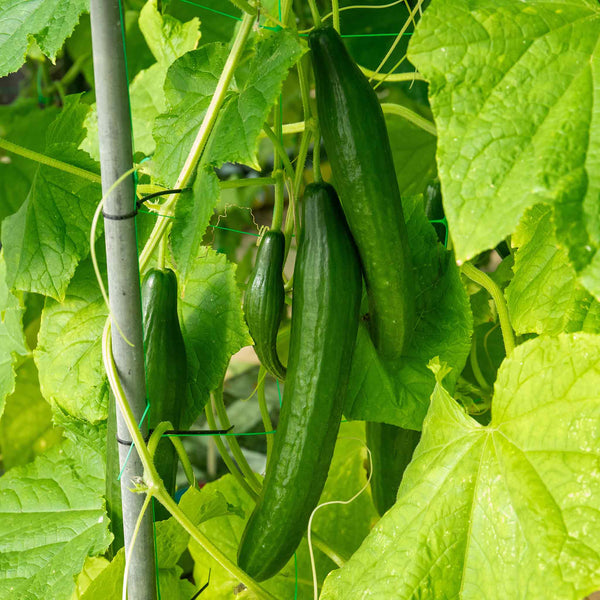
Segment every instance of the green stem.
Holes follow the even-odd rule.
[[[342,567],[347,560],[334,550],[316,533],[312,532],[311,535],[312,541],[315,547],[316,547],[333,561],[338,567]]]
[[[495,282],[486,274],[468,262],[461,265],[461,271],[470,279],[488,291],[495,303],[498,314],[504,342],[506,354],[508,357],[515,348],[515,342],[514,333],[510,321],[507,305],[505,299],[501,290]]]
[[[490,387],[485,378],[480,368],[477,358],[476,344],[476,340],[473,338],[471,348],[470,357],[470,361],[472,370],[476,380],[482,389],[488,391]]]
[[[274,163],[273,174],[276,179],[274,201],[274,208],[271,229],[280,231],[283,217],[284,193],[284,181],[281,170],[283,162],[283,156],[280,148],[274,146]],[[280,96],[274,106],[274,125],[276,134],[283,149],[282,138],[281,103],[281,97]]]
[[[276,178],[272,176],[270,177],[265,177],[249,178],[234,180],[223,181],[219,183],[220,189],[231,189],[247,187],[252,186],[263,186],[274,185],[276,182]]]
[[[260,492],[261,484],[256,475],[250,467],[240,447],[236,437],[228,435],[227,440],[228,445],[239,468],[251,487],[256,493]],[[223,387],[222,383],[215,391],[213,395],[214,404],[222,429],[229,429],[231,426],[227,413],[223,399]]]
[[[104,364],[110,385],[131,437],[135,445],[144,469],[144,480],[147,486],[147,499],[144,507],[149,503],[151,497],[155,497],[174,517],[198,544],[222,566],[235,577],[239,579],[246,587],[267,600],[278,600],[244,572],[219,550],[214,545],[189,519],[167,492],[158,475],[154,466],[140,430],[134,418],[117,374],[110,341],[110,320],[107,319],[103,335],[102,346]],[[250,491],[250,497],[256,500],[256,496]]]
[[[267,123],[263,124],[263,129],[273,144],[275,150],[280,154],[283,164],[283,166],[287,176],[288,176],[292,182],[294,178],[294,171],[293,167],[281,142],[275,133]]]
[[[435,124],[420,115],[404,106],[393,103],[382,103],[381,106],[384,114],[393,114],[401,117],[407,120],[434,136],[437,136],[437,132]]]
[[[293,193],[295,199],[299,197],[304,178],[304,170],[310,144],[312,131],[307,129],[304,133],[300,143],[298,158],[296,164],[296,170],[294,180]]]
[[[311,13],[314,23],[315,27],[320,27],[321,25],[321,19],[315,0],[308,0],[308,2]]]
[[[0,138],[0,148],[4,149],[10,152],[47,166],[52,167],[88,180],[101,185],[101,176],[91,172],[31,150],[22,147],[7,140]]]
[[[87,53],[81,55],[78,57],[60,80],[53,83],[45,90],[44,89],[45,94],[50,94],[60,85],[64,88],[66,88],[73,82],[80,72],[83,64],[91,58],[91,53]]]
[[[262,365],[259,370],[257,389],[257,394],[258,402],[265,432],[269,432],[273,431],[273,427],[266,399],[265,390],[266,370]],[[271,457],[273,445],[273,435],[266,435],[267,453],[267,464]]]
[[[275,172],[275,178],[276,182],[275,187],[275,191],[274,206],[272,220],[271,229],[275,231],[280,231],[282,227],[284,202],[284,187],[283,172],[279,170]]]
[[[419,72],[385,73],[376,72],[359,65],[359,67],[363,73],[370,79],[378,81],[398,82],[427,81]]]
[[[340,25],[340,11],[339,4],[338,0],[332,0],[333,25],[335,30],[339,33],[341,32]]]
[[[159,249],[158,254],[158,258],[157,260],[159,269],[163,270],[165,269],[167,249],[167,238],[165,235],[160,241],[158,249]]]
[[[282,23],[287,24],[289,20],[291,8],[292,8],[292,1],[290,0],[284,0],[282,1],[281,12],[281,19]],[[296,25],[294,23],[292,26]]]
[[[236,67],[241,57],[247,39],[252,29],[254,18],[251,14],[245,14],[242,21],[214,93],[198,133],[175,185],[177,189],[188,187],[215,123],[220,109],[224,101]],[[140,257],[140,271],[143,271],[157,244],[171,224],[169,219],[158,219]],[[177,195],[173,195],[167,199],[164,205],[165,214],[173,216],[175,205],[177,201]]]
[[[61,106],[64,106],[65,102],[65,92],[63,87],[61,83],[57,81],[55,85],[56,90],[60,99]]]
[[[167,436],[173,445],[181,462],[187,479],[190,486],[194,487],[196,483],[195,477],[191,463],[181,441],[178,437],[171,435],[172,436]],[[166,431],[174,429],[172,423],[165,421],[158,424],[158,425],[151,435],[147,446],[150,455],[153,459],[159,442],[164,435]]]
[[[144,479],[149,489],[152,493],[161,487],[165,490],[163,485],[153,463],[143,437],[133,414],[117,373],[112,352],[111,339],[111,321],[109,316],[106,321],[103,333],[102,342],[102,351],[103,361],[109,384],[114,395],[118,407],[121,412],[122,416],[144,469]]]
[[[313,174],[315,182],[322,182],[322,176],[320,164],[320,152],[321,140],[319,127],[317,122],[315,122],[314,130],[313,161]]]
[[[268,600],[279,600],[265,589],[236,565],[207,538],[185,514],[170,496],[163,490],[159,490],[155,494],[156,499],[168,510],[184,529],[188,532],[192,539],[198,543],[209,555],[226,569],[232,576],[240,581],[250,590],[260,598]]]
[[[212,438],[222,459],[229,471],[250,497],[254,500],[258,497],[257,493],[251,488],[239,469],[231,458],[220,436],[213,436]],[[209,427],[209,428],[214,430],[219,429],[216,422],[211,405],[208,402],[205,408],[205,413]]]
[[[300,144],[298,158],[296,164],[296,170],[294,180],[293,191],[287,213],[284,231],[285,239],[285,257],[287,259],[295,226],[300,228],[299,201],[300,191],[303,183],[304,169],[305,165],[311,138],[311,130],[307,129],[303,134]]]
[[[418,0],[418,2],[410,13],[409,16],[398,34],[394,40],[392,45],[385,56],[381,61],[379,65],[375,71],[375,73],[379,73],[385,64],[392,54],[398,44],[401,40],[409,25],[413,20],[415,15],[422,4],[423,0]]]

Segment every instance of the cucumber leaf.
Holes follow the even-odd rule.
[[[12,105],[0,106],[0,137],[33,151],[44,152],[45,146],[45,134],[50,124],[56,118],[59,111],[56,107],[48,107],[41,109],[38,103],[32,100],[16,103]],[[3,200],[0,204],[0,223],[8,216],[16,212],[25,200],[28,194],[38,166],[34,161],[1,149],[0,153],[3,154],[0,164],[0,196]]]
[[[11,289],[31,291],[62,300],[79,261],[86,257],[89,252],[89,235],[92,218],[101,196],[100,185],[82,177],[45,165],[38,165],[29,193],[17,212],[2,221],[2,240],[7,268],[7,283]],[[67,96],[63,109],[47,130],[44,154],[97,175],[100,168],[87,154],[77,148],[86,134],[82,124],[89,110],[77,96]]]
[[[170,15],[163,15],[158,11],[156,0],[149,0],[140,11],[138,23],[147,45],[155,58],[156,62],[138,73],[130,84],[129,95],[130,99],[134,148],[136,152],[141,152],[146,155],[151,155],[155,149],[155,143],[151,133],[156,117],[166,110],[165,95],[163,88],[169,66],[178,58],[195,48],[200,38],[199,23],[198,18],[192,18],[188,23],[182,23]],[[88,134],[81,147],[99,161],[97,114],[95,104],[86,121]]]
[[[0,421],[0,447],[2,451],[2,465],[5,470],[27,463],[59,441],[61,437],[60,429],[53,429],[52,424],[52,410],[41,394],[36,368],[32,358],[23,363],[17,371],[15,390],[7,399],[4,413]]]
[[[226,161],[238,162],[259,168],[256,156],[258,136],[287,75],[289,70],[305,51],[305,46],[289,29],[273,32],[260,31],[255,52],[250,64],[248,76],[240,88],[228,90],[228,99],[219,116],[204,152],[205,163],[219,166]],[[154,130],[154,137],[158,146],[153,161],[153,174],[166,185],[174,184],[194,141],[214,92],[228,54],[228,48],[223,44],[214,43],[206,45],[181,57],[169,69],[165,86],[168,110],[156,119]]]
[[[556,237],[552,209],[546,205],[539,205],[527,211],[512,238],[512,244],[519,247],[515,256],[514,277],[505,291],[512,325],[517,334],[532,333],[554,335],[564,331],[576,331],[584,328],[584,319],[590,310],[598,310],[600,304],[579,283],[576,273],[569,260],[567,251],[559,247]]]
[[[54,60],[65,41],[69,37],[78,21],[81,14],[88,9],[89,0],[74,0],[67,2],[59,0],[40,0],[32,2],[24,2],[20,0],[4,0],[0,6],[0,22],[2,22],[2,34],[0,38],[0,77],[4,76],[19,69],[25,61],[25,56],[31,41],[34,40],[43,53],[50,59]]]
[[[495,245],[514,231],[526,209],[541,202],[555,206],[558,241],[566,248],[584,286],[600,298],[600,217],[596,208],[600,191],[600,122],[594,109],[600,100],[600,82],[596,74],[600,66],[600,6],[594,0],[531,0],[525,3],[512,0],[434,0],[425,12],[409,47],[409,58],[430,82],[429,95],[438,133],[437,157],[446,213],[458,260],[464,261]]]
[[[596,546],[600,528],[600,456],[597,443],[600,419],[600,339],[595,335],[576,333],[551,338],[544,336],[522,343],[501,366],[495,386],[492,422],[485,428],[467,415],[441,384],[441,366],[424,426],[421,441],[404,476],[395,506],[378,522],[355,555],[342,568],[330,574],[324,585],[322,600],[352,600],[368,596],[385,598],[393,590],[394,598],[433,600],[456,598],[493,600],[550,597],[557,600],[579,600],[600,586],[600,555]]]
[[[81,571],[86,557],[103,553],[111,541],[103,501],[105,475],[103,457],[85,445],[79,445],[66,439],[62,444],[54,447],[30,464],[13,468],[0,479],[0,551],[2,568],[0,568],[0,598],[63,600],[69,598],[75,586],[75,576]]]
[[[51,405],[56,405],[68,415],[94,423],[107,418],[108,396],[108,387],[101,355],[101,336],[108,313],[98,285],[90,258],[80,264],[62,302],[47,298],[44,306],[37,347],[33,354],[39,373],[41,392]]]
[[[243,347],[252,344],[241,308],[241,294],[235,280],[235,265],[227,261],[226,256],[218,254],[208,247],[201,247],[190,274],[185,282],[180,282],[180,299],[178,306],[188,363],[188,395],[182,418],[182,424],[184,428],[192,424],[208,400],[210,391],[216,388],[223,379],[231,356]]]
[[[21,300],[11,293],[6,283],[6,265],[2,251],[0,252],[0,417],[4,411],[6,397],[14,392],[16,375],[15,370],[19,355],[25,355],[29,352],[22,328],[22,321],[25,308]]]

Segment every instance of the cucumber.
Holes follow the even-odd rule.
[[[395,360],[401,356],[406,347],[415,324],[415,297],[411,259],[401,201],[393,160],[383,113],[374,91],[346,49],[338,33],[331,27],[321,27],[308,34],[315,77],[318,116],[324,143],[336,186],[347,221],[359,251],[366,283],[370,310],[370,333],[377,351],[383,359]]]
[[[366,422],[366,442],[371,452],[373,468],[370,483],[373,502],[376,509],[381,516],[395,504],[398,491],[404,472],[411,460],[415,449],[421,437],[420,432],[382,423]]]
[[[150,404],[149,417],[149,428],[154,429],[161,421],[170,421],[175,429],[179,429],[184,400],[186,396],[187,368],[186,354],[177,311],[177,278],[172,270],[151,269],[145,275],[142,285],[142,298],[147,391]],[[175,492],[178,456],[169,438],[163,438],[158,444],[154,461],[158,472],[168,492],[173,496]],[[170,515],[163,507],[156,504],[156,521],[166,518]]]
[[[261,581],[275,575],[292,556],[306,530],[310,515],[318,502],[326,480],[339,428],[358,325],[362,283],[358,256],[334,190],[329,184],[312,184],[306,187],[303,204],[303,225],[295,264],[289,358],[282,407],[271,458],[267,466],[262,492],[246,526],[238,553],[238,565],[255,579]]]
[[[286,371],[277,354],[277,335],[285,302],[285,296],[282,272],[285,254],[285,237],[281,231],[270,230],[265,233],[261,241],[257,254],[255,265],[248,282],[244,300],[244,311],[249,330],[255,344],[255,351],[261,363],[273,376],[281,380],[285,379]]]

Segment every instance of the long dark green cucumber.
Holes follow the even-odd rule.
[[[366,422],[366,442],[371,452],[373,469],[370,484],[373,502],[378,513],[382,515],[386,512],[395,504],[398,490],[405,470],[411,460],[412,456],[421,436],[420,432],[382,423]]]
[[[238,565],[255,579],[261,581],[275,575],[292,556],[305,532],[311,514],[318,502],[326,480],[336,440],[343,408],[352,354],[357,332],[361,294],[361,278],[359,258],[334,189],[328,184],[312,184],[306,187],[303,204],[303,224],[295,266],[289,359],[281,412],[271,458],[267,466],[262,493],[245,529],[238,555]]]
[[[393,360],[400,357],[405,349],[415,321],[415,302],[411,259],[401,201],[393,160],[383,113],[374,91],[346,49],[340,37],[333,28],[323,27],[310,32],[309,40],[315,77],[318,114],[322,135],[336,186],[350,229],[358,247],[365,277],[369,299],[371,336],[381,358]]]
[[[172,270],[150,269],[144,277],[142,288],[144,339],[146,362],[146,384],[150,404],[149,427],[153,429],[162,421],[170,421],[175,429],[179,428],[186,391],[187,363],[185,349],[177,312],[177,278]],[[173,495],[175,491],[178,456],[169,438],[163,438],[158,444],[154,462],[159,474],[168,492]],[[169,513],[160,506],[157,506],[155,515],[158,521],[168,517]]]
[[[251,274],[247,285],[244,302],[244,311],[249,330],[255,344],[255,351],[261,363],[272,375],[282,380],[286,378],[286,370],[278,356],[276,347],[278,330],[285,301],[285,296],[282,272],[285,253],[285,237],[281,231],[270,230],[265,233],[262,239],[257,253],[255,266]]]

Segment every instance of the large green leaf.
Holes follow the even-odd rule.
[[[437,355],[453,369],[448,382],[453,385],[464,365],[470,349],[470,338],[472,331],[472,317],[466,292],[460,278],[460,273],[451,253],[438,243],[436,233],[426,219],[420,197],[404,197],[403,205],[413,259],[416,296],[417,316],[409,347],[398,364],[384,364],[379,358],[364,324],[360,326],[353,358],[345,411],[347,418],[390,423],[411,429],[420,429],[429,404],[429,398],[434,386],[434,378],[426,364]]]
[[[100,554],[106,550],[110,541],[103,501],[105,471],[102,457],[87,446],[80,446],[67,439],[59,446],[53,448],[30,464],[12,469],[0,479],[0,599],[5,600],[16,598],[24,600],[64,600],[70,596],[75,586],[75,577],[81,570],[86,556]]]
[[[108,389],[101,353],[101,336],[108,312],[97,283],[91,260],[87,259],[79,267],[69,286],[63,303],[47,298],[43,312],[38,344],[34,356],[39,372],[40,385],[44,397],[52,404],[57,404],[66,414],[95,423],[107,417]]]
[[[223,44],[216,43],[206,45],[181,57],[169,69],[165,83],[165,94],[167,105],[171,108],[156,118],[153,133],[157,146],[152,165],[153,172],[160,180],[169,185],[174,184],[192,145],[216,87],[228,55],[227,47]]]
[[[175,216],[171,237],[171,246],[178,272],[183,280],[185,281],[192,270],[208,225],[213,214],[215,206],[219,198],[219,181],[212,167],[206,168],[202,162],[198,169],[193,186],[192,193],[186,192],[179,197],[176,207]]]
[[[570,256],[589,290],[600,296],[600,218],[596,209],[600,190],[600,121],[594,108],[600,101],[600,83],[596,74],[600,66],[600,7],[595,0],[532,0],[523,3],[513,0],[434,0],[426,11],[410,44],[409,56],[430,82],[430,99],[438,131],[438,163],[448,221],[458,260],[465,260],[496,244],[513,231],[527,208],[541,202],[556,205],[558,239],[569,248]]]
[[[526,213],[512,238],[512,244],[520,248],[516,253],[514,268],[514,277],[505,291],[512,325],[518,334],[533,333],[555,335],[564,331],[575,331],[583,326],[585,315],[591,310],[596,310],[599,303],[579,284],[575,271],[569,262],[567,251],[558,247],[551,207],[538,205]]]
[[[89,0],[73,0],[66,2],[59,0],[4,0],[0,5],[0,63],[0,77],[18,70],[25,61],[25,55],[31,41],[34,40],[42,51],[53,60],[76,25],[82,12],[88,10]]]
[[[52,427],[52,412],[49,405],[42,396],[39,387],[37,371],[31,358],[18,368],[15,390],[13,394],[7,398],[5,410],[0,421],[0,445],[2,452],[2,463],[5,470],[27,463],[43,452],[50,446],[59,441],[61,436],[60,430]]]
[[[14,391],[15,385],[15,366],[19,356],[29,353],[22,327],[22,320],[25,309],[21,300],[10,292],[6,283],[6,265],[2,251],[0,252],[0,417],[3,412],[6,397]]]
[[[600,431],[600,338],[583,333],[539,338],[521,344],[501,366],[495,386],[492,422],[485,428],[466,415],[438,381],[424,425],[422,438],[400,487],[397,503],[376,525],[356,554],[339,570],[331,574],[325,584],[322,600],[350,600],[368,597],[388,598],[391,590],[397,599],[448,600],[455,598],[485,600],[548,598],[556,600],[580,600],[600,585],[600,555],[596,546],[600,530],[600,455],[597,442]]]
[[[43,152],[45,148],[45,133],[50,123],[56,118],[58,111],[55,106],[41,109],[38,103],[33,100],[0,107],[0,137],[33,151]],[[6,217],[17,211],[26,198],[37,169],[37,163],[31,160],[18,155],[0,150],[3,155],[0,161],[0,196],[2,200],[0,204],[0,223]]]
[[[231,90],[227,101],[221,112],[204,153],[204,163],[219,166],[226,161],[237,162],[257,167],[256,153],[258,136],[273,104],[289,71],[306,49],[298,37],[288,30],[272,32],[261,31],[244,83],[238,90]],[[165,89],[169,110],[155,121],[154,135],[157,145],[152,171],[167,185],[174,184],[188,154],[204,117],[229,51],[223,44],[208,44],[185,55],[174,63],[168,73]]]
[[[140,12],[138,24],[147,44],[156,60],[154,64],[138,73],[131,83],[129,93],[131,107],[132,125],[135,151],[149,155],[154,152],[155,144],[151,134],[155,118],[166,109],[163,87],[169,66],[178,58],[196,47],[200,36],[198,19],[194,18],[185,24],[168,15],[163,15],[158,11],[155,0],[148,0]],[[97,118],[95,104],[86,121],[88,135],[81,147],[99,160]]]
[[[349,504],[335,504],[324,507],[315,514],[312,527],[327,544],[346,560],[356,551],[369,532],[372,526],[379,518],[367,488],[364,492]],[[365,467],[368,463],[364,423],[360,422],[341,423],[339,434],[324,490],[319,503],[334,501],[347,501],[365,486],[367,473]]]
[[[7,283],[11,288],[35,292],[58,299],[64,298],[65,291],[79,261],[89,253],[89,234],[92,217],[101,195],[100,186],[81,177],[48,166],[40,165],[35,174],[28,196],[18,211],[2,222],[2,239],[7,267]],[[85,134],[83,123],[89,108],[79,102],[79,96],[71,96],[66,99],[65,106],[56,119],[48,128],[44,153],[51,157],[97,173],[98,166],[87,154],[77,149]]]
[[[209,392],[217,387],[224,377],[231,356],[243,347],[252,343],[241,309],[241,296],[235,280],[235,265],[228,262],[225,256],[221,255],[206,247],[201,247],[199,254],[187,280],[180,285],[179,309],[188,362],[188,398],[182,419],[183,427],[189,426],[199,414],[207,400]]]

